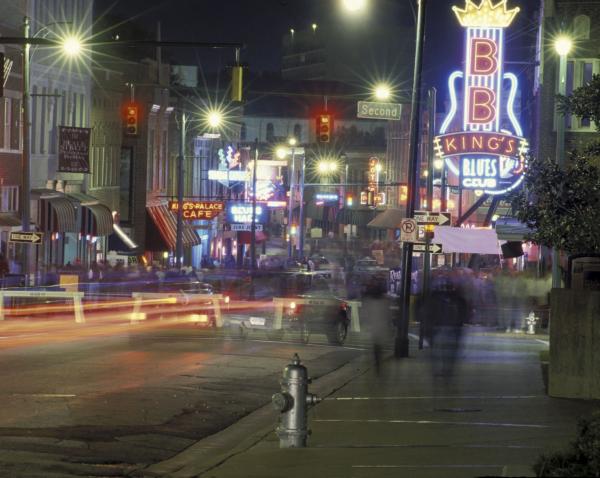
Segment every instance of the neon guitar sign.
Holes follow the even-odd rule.
[[[501,195],[517,187],[522,182],[528,145],[514,111],[514,104],[518,88],[518,80],[515,74],[504,71],[504,33],[520,9],[507,10],[507,0],[501,0],[495,4],[490,0],[482,0],[478,6],[471,0],[466,0],[465,8],[453,7],[454,12],[466,34],[465,47],[465,70],[451,73],[448,82],[451,104],[450,110],[441,127],[438,136],[434,139],[436,155],[444,160],[451,171],[458,176],[462,188],[479,190],[492,195]],[[462,79],[462,107],[459,108],[457,84]],[[508,95],[504,96],[508,84]],[[456,131],[448,132],[451,128]]]

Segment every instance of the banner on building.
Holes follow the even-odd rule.
[[[59,144],[58,167],[58,172],[83,173],[90,173],[89,159],[90,141],[90,128],[67,127],[59,126]]]

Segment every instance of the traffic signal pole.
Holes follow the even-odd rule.
[[[405,217],[410,218],[414,216],[419,161],[418,152],[420,113],[421,85],[422,61],[426,0],[419,0],[416,30],[416,38],[413,81],[410,118],[410,132],[407,203]],[[396,334],[394,344],[394,354],[396,358],[409,357],[409,340],[408,336],[409,330],[411,285],[413,244],[409,242],[404,242],[402,260],[402,289],[400,297],[400,316],[396,323]]]

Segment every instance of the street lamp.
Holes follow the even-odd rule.
[[[289,155],[291,155],[291,164],[289,176],[289,184],[288,221],[288,258],[293,258],[293,247],[291,238],[295,233],[293,223],[294,198],[296,174],[295,165],[295,161],[296,151],[300,154],[304,155],[304,148],[295,146],[297,145],[297,138],[291,137],[288,141],[289,146],[281,145],[276,148],[276,155],[279,159],[283,159]],[[303,221],[302,216],[303,209],[301,205],[301,212],[299,222]],[[304,179],[302,177],[301,187],[303,188]],[[302,175],[304,171],[304,160],[303,162]],[[303,191],[301,191],[302,198],[301,201],[303,201]],[[300,227],[300,231],[302,231],[302,227]]]
[[[573,46],[572,39],[565,35],[561,35],[556,38],[554,45],[555,50],[559,56],[559,78],[558,95],[566,96],[567,57]],[[556,160],[559,168],[564,170],[565,164],[565,127],[566,117],[564,113],[557,109],[557,116],[556,129],[557,133],[556,144]],[[552,251],[552,288],[561,288],[561,276],[559,264],[560,254],[558,249],[555,246]]]
[[[30,111],[31,107],[30,102],[30,82],[31,44],[29,40],[38,37],[43,30],[48,30],[48,26],[44,26],[32,36],[30,34],[30,19],[26,16],[23,21],[23,35],[24,39],[23,48],[23,70],[22,93],[22,135],[23,139],[22,156],[22,188],[20,196],[22,229],[23,232],[29,232],[30,226],[30,216],[31,182],[30,174],[31,164]],[[78,57],[82,51],[82,41],[75,36],[69,35],[54,45],[61,47],[64,54],[71,58]],[[22,271],[25,276],[29,274],[29,246],[26,244],[22,244]]]
[[[377,100],[382,101],[389,101],[392,95],[392,90],[391,88],[388,84],[384,83],[380,83],[374,86],[374,95]]]
[[[360,12],[365,10],[367,6],[367,0],[342,0],[341,2],[343,9],[352,14],[357,14]]]

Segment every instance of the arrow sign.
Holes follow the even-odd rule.
[[[451,213],[445,212],[416,211],[415,212],[413,217],[416,220],[418,225],[436,225],[440,226],[447,225],[451,225]]]
[[[9,242],[19,243],[38,244],[42,242],[43,237],[43,233],[35,232],[11,232],[9,238]]]
[[[429,252],[435,254],[439,254],[443,253],[443,248],[441,243],[431,243],[429,246]],[[426,251],[426,243],[423,242],[413,243],[413,252],[425,253]]]

